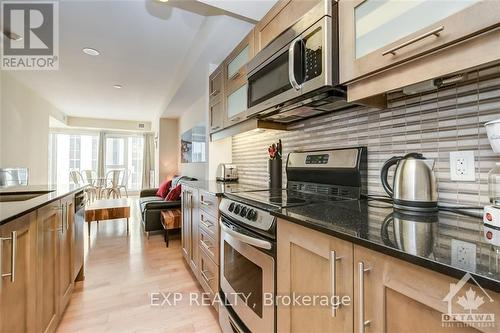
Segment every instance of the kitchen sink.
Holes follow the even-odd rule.
[[[50,191],[45,190],[43,191],[33,191],[19,192],[21,191],[13,192],[0,192],[0,202],[9,202],[24,201],[32,199],[51,192],[53,191]]]

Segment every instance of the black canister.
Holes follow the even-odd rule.
[[[271,189],[281,189],[282,187],[282,159],[280,157],[273,159],[269,159],[268,163],[269,179],[269,185]]]

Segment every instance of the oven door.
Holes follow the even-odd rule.
[[[303,95],[322,88],[328,89],[338,81],[338,64],[334,69],[334,63],[339,64],[333,59],[338,59],[338,52],[334,57],[333,52],[337,45],[336,38],[332,38],[333,33],[332,17],[325,16],[309,27],[300,34],[293,37],[292,41],[268,58],[262,61],[248,76],[248,110],[249,116],[267,110],[272,112],[292,101],[298,101]],[[294,30],[292,26],[283,37]],[[267,47],[273,48],[272,44]]]
[[[220,279],[221,289],[227,301],[238,317],[251,332],[274,332],[275,324],[275,305],[265,305],[265,295],[275,295],[275,262],[271,254],[275,244],[247,230],[237,226],[222,216],[220,220],[221,234],[221,244]]]

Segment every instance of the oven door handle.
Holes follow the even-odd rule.
[[[253,246],[264,249],[269,250],[271,250],[272,246],[270,242],[252,237],[242,234],[233,230],[229,228],[220,220],[219,224],[222,230],[223,231],[232,237],[238,240]]]

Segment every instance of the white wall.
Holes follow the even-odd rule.
[[[180,143],[179,132],[179,123],[178,119],[164,118],[160,118],[159,123],[159,153],[158,157],[159,161],[158,168],[158,172],[159,176],[158,181],[161,182],[166,179],[170,179],[175,175],[179,174]]]
[[[179,129],[178,140],[180,143],[180,136],[186,131],[201,123],[207,125],[208,121],[208,85],[207,87],[207,91],[187,109],[183,113],[179,120]],[[200,163],[180,163],[180,157],[179,159],[179,170],[181,175],[192,177],[199,179],[208,179],[208,162]]]
[[[14,78],[9,73],[0,71],[1,91],[0,128],[0,167],[29,167],[29,184],[46,184],[48,180],[48,152],[49,118],[50,113],[61,113],[55,107],[46,100]]]

